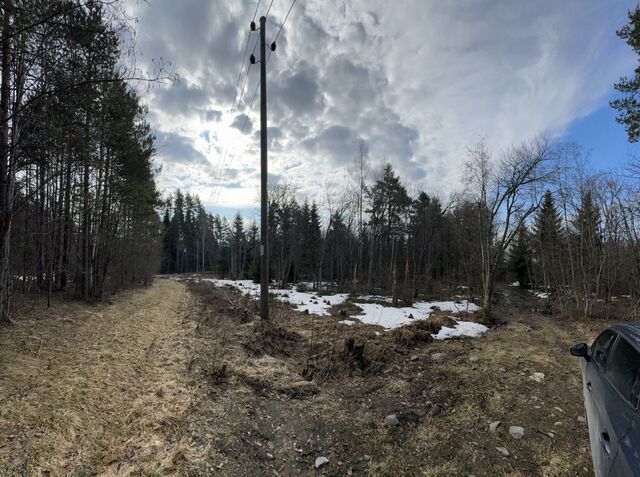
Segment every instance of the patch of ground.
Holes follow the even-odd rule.
[[[584,414],[578,361],[567,353],[570,343],[592,340],[605,322],[565,320],[533,313],[529,297],[502,297],[503,306],[496,309],[498,324],[481,338],[435,341],[429,337],[449,321],[445,313],[436,312],[429,320],[386,333],[379,327],[357,323],[350,326],[338,323],[348,311],[336,306],[333,316],[320,317],[293,311],[290,305],[272,301],[272,326],[257,323],[257,302],[232,290],[216,288],[209,283],[186,283],[159,279],[149,289],[127,292],[108,305],[57,303],[47,312],[37,308],[11,327],[0,330],[0,475],[137,475],[233,476],[292,475],[561,476],[592,475],[587,428],[580,419]],[[507,430],[512,425],[525,427],[525,437],[515,440]],[[321,456],[330,461],[316,470],[313,463]],[[529,378],[534,373],[545,373],[541,383]],[[501,423],[494,432],[488,426],[497,420]],[[507,457],[495,447],[507,448]]]
[[[273,302],[276,333],[265,338],[266,345],[260,345],[255,322],[240,322],[235,312],[209,314],[209,326],[199,328],[199,334],[216,352],[215,360],[200,356],[213,370],[225,369],[225,378],[210,385],[189,417],[189,425],[201,445],[212,449],[208,460],[199,463],[197,474],[236,475],[406,475],[455,476],[460,475],[559,476],[592,475],[587,427],[581,419],[584,415],[578,362],[568,354],[568,347],[576,341],[591,340],[605,324],[600,322],[565,321],[529,312],[528,303],[495,310],[502,323],[480,338],[435,342],[428,337],[447,319],[438,315],[419,325],[384,333],[381,328],[359,324],[347,326],[338,323],[341,307],[334,308],[335,317],[320,317],[294,312],[284,305]],[[218,306],[219,292],[195,283],[190,289],[210,302],[199,311]],[[507,432],[510,426],[524,426],[525,438],[516,440]],[[384,418],[394,413],[400,425],[390,428]],[[322,456],[330,461],[319,469],[314,469],[315,459]],[[250,301],[238,307],[257,315]],[[530,379],[532,373],[545,373],[541,383]],[[501,423],[494,432],[488,426],[497,420]],[[504,456],[496,447],[505,447],[510,455]]]
[[[184,285],[175,281],[158,280],[151,288],[127,292],[115,298],[113,304],[92,306],[81,303],[58,302],[49,310],[38,308],[10,327],[0,329],[0,476],[68,475],[180,475],[184,461],[197,457],[192,447],[178,433],[196,392],[185,373],[195,324],[182,321],[189,299]]]

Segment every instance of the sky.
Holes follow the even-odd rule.
[[[488,0],[297,0],[283,28],[281,24],[293,0],[128,0],[127,9],[135,19],[137,63],[149,69],[162,60],[181,78],[176,84],[158,84],[142,92],[157,139],[157,163],[162,167],[158,180],[161,190],[167,194],[179,189],[197,194],[208,209],[228,216],[238,210],[247,215],[254,215],[259,189],[259,92],[252,103],[258,80],[259,65],[248,65],[259,32],[250,33],[247,57],[242,63],[250,23],[257,8],[256,21],[268,11],[266,37],[269,44],[280,31],[276,47],[267,64],[269,159],[269,182],[286,182],[296,188],[301,197],[324,204],[328,193],[345,185],[361,140],[366,142],[374,169],[389,161],[411,191],[422,189],[442,197],[465,188],[463,170],[467,147],[484,138],[496,156],[509,147],[544,132],[554,138],[580,143],[596,169],[612,168],[624,163],[639,147],[628,143],[625,133],[607,102],[616,95],[612,85],[622,76],[631,74],[637,62],[629,47],[614,33],[627,22],[627,13],[635,3],[621,0],[544,0],[534,1]]]

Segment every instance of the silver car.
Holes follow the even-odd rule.
[[[570,347],[571,354],[582,358],[580,362],[583,380],[584,398],[590,438],[593,464],[596,476],[640,476],[640,324],[616,324],[607,328],[598,336],[590,347],[583,342]]]

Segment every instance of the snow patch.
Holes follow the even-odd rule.
[[[467,337],[479,337],[489,329],[486,326],[475,322],[463,321],[453,318],[457,323],[452,327],[443,326],[437,334],[432,334],[432,337],[437,340],[443,340],[452,338]]]
[[[270,288],[269,293],[275,295],[276,299],[295,305],[298,311],[319,315],[330,315],[328,310],[331,306],[343,303],[347,299],[349,295],[345,293],[322,296],[314,292],[299,292],[295,290],[281,289],[276,289]],[[260,296],[260,284],[255,283],[251,280],[239,280],[217,279],[208,278],[202,280],[211,282],[218,286],[230,286],[236,288],[245,294],[254,297]]]
[[[478,306],[465,300],[457,302],[453,301],[425,302],[416,302],[413,306],[397,308],[384,306],[376,303],[359,303],[356,305],[363,310],[363,314],[351,316],[367,324],[372,324],[381,326],[387,329],[391,329],[412,323],[414,320],[425,319],[436,309],[455,313],[464,311],[471,312],[480,310]]]
[[[460,312],[473,312],[481,309],[476,305],[466,300],[454,301],[417,302],[411,307],[396,307],[384,306],[379,303],[357,303],[358,307],[362,309],[362,314],[352,315],[347,319],[338,322],[351,327],[356,323],[354,319],[366,324],[378,325],[388,330],[409,324],[416,320],[426,319],[436,309],[447,312],[455,313]],[[298,311],[324,316],[331,315],[328,311],[333,305],[341,304],[349,298],[349,294],[343,293],[328,295],[319,295],[314,292],[301,292],[285,289],[270,289],[270,293],[275,295],[276,299],[294,305]],[[432,336],[436,339],[444,339],[465,336],[478,336],[488,330],[486,326],[471,322],[461,321],[454,318],[457,324],[452,328],[443,327],[438,334]],[[231,286],[245,294],[254,297],[258,297],[260,293],[260,285],[250,280],[231,280],[225,279],[203,278],[202,281],[208,281],[217,286]],[[368,295],[359,298],[364,300],[391,301],[388,297]]]

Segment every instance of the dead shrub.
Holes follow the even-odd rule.
[[[216,354],[213,354],[208,356],[201,356],[200,359],[201,364],[199,367],[202,374],[208,382],[213,385],[225,383],[229,375],[229,371],[227,363],[219,358]]]
[[[343,319],[347,318],[351,316],[356,316],[362,313],[362,309],[355,304],[348,300],[344,302],[333,306],[327,311],[333,316],[337,316]]]
[[[255,302],[232,287],[220,287],[212,286],[212,283],[188,281],[189,291],[195,294],[198,298],[199,307],[198,320],[201,324],[214,325],[223,318],[227,321],[231,320],[243,323],[250,321],[255,315]]]
[[[361,336],[351,336],[340,342],[332,342],[326,341],[315,344],[316,352],[308,357],[301,373],[304,378],[309,381],[323,382],[329,379],[347,376],[372,374],[381,370],[389,355],[387,348],[376,342],[367,340]]]
[[[299,334],[281,327],[277,326],[270,322],[266,323],[261,322],[257,322],[255,331],[251,336],[248,341],[244,343],[244,347],[251,356],[258,357],[266,355],[273,356],[283,356],[288,357],[292,355],[296,344],[302,339]]]
[[[394,329],[390,333],[394,342],[403,346],[408,346],[432,341],[432,334],[437,334],[443,326],[452,326],[456,322],[449,317],[442,315],[433,315],[423,320],[418,320],[408,325]]]
[[[427,331],[418,328],[412,325],[408,325],[392,330],[390,333],[393,340],[396,343],[403,346],[408,346],[420,343],[430,342],[432,339],[431,333]]]

